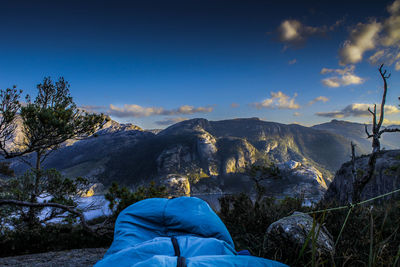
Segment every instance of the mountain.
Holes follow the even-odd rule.
[[[348,125],[343,122],[342,131],[328,123],[310,128],[294,124],[288,125],[260,120],[255,118],[209,121],[205,119],[192,119],[175,124],[161,131],[157,130],[146,131],[132,124],[121,124],[110,120],[105,127],[90,137],[83,140],[68,141],[58,150],[52,153],[45,162],[45,168],[57,168],[70,177],[82,176],[91,178],[94,182],[100,182],[107,186],[114,181],[133,187],[153,180],[173,188],[183,188],[186,194],[191,190],[192,194],[224,192],[252,191],[252,183],[243,172],[246,165],[256,164],[267,165],[273,163],[277,165],[283,174],[281,179],[268,179],[263,182],[269,195],[280,196],[302,194],[316,198],[323,194],[330,183],[334,173],[350,156],[350,137],[356,137],[358,131],[349,136],[342,135]],[[11,167],[20,173],[27,168],[18,161],[14,161]]]
[[[62,171],[67,175],[73,177],[78,176],[95,177],[104,171],[105,164],[114,153],[116,153],[125,147],[137,143],[144,139],[153,137],[155,134],[143,130],[139,127],[131,124],[123,124],[110,120],[98,131],[94,135],[82,140],[68,140],[57,150],[50,154],[44,164],[44,168],[56,168]],[[18,173],[24,172],[29,167],[15,158],[10,166]]]
[[[372,151],[371,143],[372,143],[371,139],[367,139],[365,131],[365,125],[363,124],[344,121],[337,120],[333,120],[330,122],[316,125],[311,128],[324,131],[340,135],[354,142],[357,146],[358,154],[368,154]],[[400,134],[396,133],[384,133],[381,138],[381,148],[388,150],[392,149],[396,149],[400,147]],[[371,132],[372,125],[368,125],[368,131]],[[394,127],[400,128],[400,126],[396,125],[392,125],[387,128]],[[382,127],[383,130],[386,127]]]

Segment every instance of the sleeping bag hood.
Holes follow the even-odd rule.
[[[171,199],[156,198],[143,200],[132,205],[121,212],[116,221],[113,242],[103,259],[98,262],[94,267],[117,266],[147,266],[182,266],[195,267],[216,266],[220,267],[231,266],[247,266],[255,267],[259,266],[282,267],[286,265],[273,261],[252,256],[239,255],[235,250],[233,241],[227,229],[223,223],[205,201],[194,197],[180,197]]]

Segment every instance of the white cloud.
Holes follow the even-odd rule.
[[[334,78],[327,78],[322,80],[322,82],[325,86],[330,87],[334,87],[332,88],[339,87],[341,86],[340,82],[338,78],[332,77]]]
[[[387,7],[390,16],[380,21],[374,20],[368,23],[358,23],[351,31],[348,40],[345,41],[343,47],[339,52],[340,60],[341,65],[351,64],[361,62],[365,52],[371,51],[375,52],[369,57],[369,61],[373,64],[380,64],[384,63],[387,65],[395,64],[395,69],[400,71],[400,58],[398,57],[400,50],[400,0],[397,0]]]
[[[315,27],[302,24],[299,20],[284,20],[277,29],[279,41],[280,41],[289,45],[294,45],[296,46],[305,42],[310,36],[317,35],[323,35],[329,31],[334,30],[337,26],[341,24],[342,21],[338,21],[330,27],[324,26]]]
[[[290,65],[296,64],[297,63],[297,59],[292,59],[294,60],[291,60],[287,63]]]
[[[87,112],[104,112],[107,108],[108,107],[104,106],[88,105],[82,105],[84,106],[80,106],[79,109]]]
[[[328,98],[324,96],[319,96],[315,98],[308,103],[308,105],[312,105],[319,101],[324,102],[324,103],[330,100],[328,99],[330,98]]]
[[[400,61],[399,61],[397,62],[396,62],[395,66],[395,70],[398,71],[400,70]]]
[[[384,118],[383,124],[386,125],[400,125],[400,120],[391,120]]]
[[[278,30],[280,34],[280,40],[283,42],[299,42],[303,40],[301,33],[303,25],[299,21],[295,20],[286,20],[281,23],[281,24]]]
[[[385,21],[383,26],[384,28],[384,33],[381,40],[382,44],[382,45],[387,46],[397,45],[398,47],[400,40],[400,0],[396,0],[387,8],[389,13],[390,13],[390,17]]]
[[[376,64],[381,61],[381,60],[385,54],[385,50],[379,50],[377,51],[373,54],[373,55],[369,57],[369,61],[373,64]]]
[[[285,94],[280,91],[276,92],[270,92],[271,98],[264,99],[262,102],[255,103],[252,105],[259,109],[262,108],[270,108],[275,109],[273,108],[284,109],[299,109],[300,107],[301,106],[294,102],[297,95],[296,93],[292,98]]]
[[[381,31],[382,27],[381,23],[374,21],[367,24],[358,23],[356,27],[351,31],[349,39],[345,41],[343,47],[339,52],[340,60],[340,64],[343,65],[356,63],[361,61],[363,57],[364,52],[374,49],[376,46],[378,37],[378,33]]]
[[[123,108],[118,107],[112,104],[110,104],[108,113],[113,116],[120,117],[120,118],[129,117],[145,117],[153,115],[160,115],[163,110],[163,108],[150,107],[144,107],[134,104],[125,104]]]
[[[165,126],[177,123],[183,121],[188,120],[188,118],[178,117],[176,118],[165,119],[160,121],[156,121],[155,123],[159,125]]]
[[[334,76],[323,79],[322,82],[325,86],[330,87],[335,87],[346,86],[354,84],[362,84],[364,81],[364,79],[354,74],[355,67],[356,66],[353,65],[346,67],[343,69],[333,69],[323,68],[320,73],[323,74],[333,73],[338,74],[338,76]]]
[[[368,112],[368,108],[373,109],[373,105],[369,104],[361,103],[353,103],[338,111],[326,112],[319,112],[315,114],[318,116],[334,118],[353,117],[367,117],[372,115]],[[389,115],[392,114],[399,113],[400,111],[396,106],[390,105],[385,105],[385,114]],[[379,114],[380,106],[380,105],[377,105],[377,111]]]
[[[294,112],[293,115],[294,116],[296,117],[301,116],[301,113],[297,112]]]
[[[122,108],[114,105],[110,104],[109,108],[107,112],[110,115],[122,118],[129,117],[146,117],[156,115],[174,115],[185,114],[204,113],[208,113],[213,111],[213,107],[197,107],[186,105],[184,105],[176,109],[167,110],[161,107],[143,107],[139,105],[133,104],[129,104],[131,105],[125,104]]]

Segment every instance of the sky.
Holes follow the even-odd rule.
[[[122,123],[132,123],[146,129],[163,128],[180,121],[193,118],[203,118],[214,120],[253,117],[287,124],[296,123],[309,126],[337,119],[365,123],[371,121],[367,108],[381,102],[383,83],[378,71],[381,63],[391,76],[388,80],[389,85],[385,112],[386,124],[400,124],[399,96],[400,92],[400,0],[392,1],[314,1],[196,0],[174,1],[159,0],[133,1],[72,0],[44,1],[0,0],[0,89],[16,86],[32,96],[36,95],[36,85],[49,75],[54,81],[63,76],[70,84],[71,95],[79,107],[91,112],[101,112]]]

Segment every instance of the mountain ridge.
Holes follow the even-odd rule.
[[[334,173],[350,156],[350,137],[341,135],[335,121],[325,124],[308,127],[295,124],[289,125],[250,118],[214,121],[198,118],[179,122],[158,132],[144,130],[134,124],[121,124],[111,120],[100,130],[86,139],[70,141],[50,155],[44,166],[48,168],[57,168],[70,177],[83,176],[107,185],[114,181],[133,187],[154,180],[162,183],[167,181],[171,175],[187,182],[196,192],[227,191],[243,189],[251,191],[251,183],[243,171],[246,166],[254,164],[267,165],[273,163],[284,169],[287,180],[268,182],[270,192],[283,193],[304,190],[315,195],[322,193],[330,183]],[[15,160],[11,166],[21,173],[25,168]],[[295,164],[298,168],[285,168],[287,162],[291,165]],[[360,124],[348,124],[359,131]],[[361,145],[359,153],[363,153]],[[287,187],[281,186],[286,183]],[[298,189],[294,190],[297,184]]]

